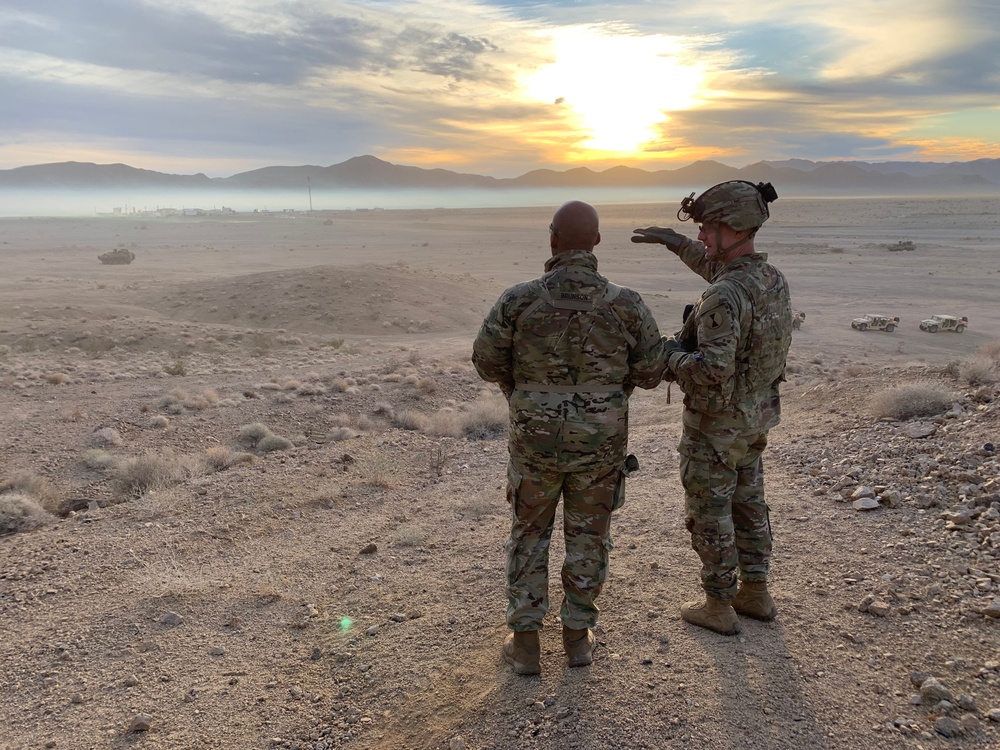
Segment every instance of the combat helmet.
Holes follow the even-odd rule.
[[[683,200],[677,214],[678,219],[682,221],[692,220],[698,223],[719,223],[724,224],[737,231],[750,229],[756,231],[769,217],[768,204],[779,198],[771,183],[753,183],[739,179],[718,184],[708,189],[695,199],[693,192]]]

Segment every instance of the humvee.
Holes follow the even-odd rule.
[[[803,311],[793,310],[792,328],[796,330],[800,329],[805,318],[806,318],[806,314]]]
[[[852,328],[860,331],[873,330],[883,330],[887,332],[893,332],[898,325],[900,321],[899,317],[880,315],[874,315],[868,314],[861,318],[854,319],[851,324]]]
[[[933,315],[930,319],[922,320],[919,325],[920,330],[935,333],[939,331],[954,331],[962,334],[968,325],[968,318],[948,315]]]
[[[108,252],[99,255],[98,258],[102,264],[116,265],[129,264],[136,258],[135,254],[125,247],[120,245],[120,246]]]

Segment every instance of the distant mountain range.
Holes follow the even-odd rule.
[[[272,166],[220,178],[210,178],[203,174],[179,175],[134,168],[123,164],[100,165],[91,163],[65,162],[0,170],[0,188],[39,189],[232,189],[301,191],[307,187],[317,190],[369,190],[424,189],[434,190],[571,188],[576,187],[622,188],[669,187],[698,190],[728,179],[773,182],[780,192],[867,193],[925,193],[937,191],[1000,192],[1000,159],[982,159],[966,162],[816,162],[805,160],[761,161],[739,169],[714,161],[700,161],[678,169],[651,171],[623,166],[597,171],[582,167],[561,171],[545,169],[531,171],[515,178],[502,178],[393,164],[369,155],[356,157],[332,166]]]

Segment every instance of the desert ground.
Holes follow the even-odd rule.
[[[554,534],[550,588],[554,605],[543,632],[542,676],[516,677],[499,659],[504,625],[506,406],[497,389],[480,381],[470,363],[471,340],[502,289],[542,273],[552,208],[372,211],[268,217],[0,219],[0,748],[421,748],[448,750],[651,748],[745,749],[1000,748],[1000,467],[993,447],[1000,436],[1000,199],[780,199],[757,244],[786,274],[805,325],[794,333],[780,424],[764,459],[775,546],[771,584],[780,614],[771,624],[744,619],[739,637],[722,637],[680,621],[679,604],[700,596],[697,560],[683,526],[683,494],[677,472],[681,393],[664,385],[632,397],[630,448],[642,464],[613,520],[614,548],[592,667],[569,670],[558,643],[560,532]],[[670,204],[600,205],[603,241],[597,248],[602,273],[641,292],[666,334],[678,328],[683,305],[696,299],[705,285],[663,247],[630,243],[631,228],[656,224],[697,231],[676,221]],[[969,317],[964,333],[924,333],[917,324],[935,312]],[[850,320],[868,312],[901,317],[893,333],[851,330]],[[101,265],[96,256],[119,245],[136,253],[130,265]],[[888,249],[905,239],[914,250]]]

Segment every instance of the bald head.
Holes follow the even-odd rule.
[[[551,228],[550,246],[553,254],[575,250],[592,251],[595,246],[600,243],[599,222],[597,211],[589,204],[579,201],[570,201],[559,207],[553,216]]]

